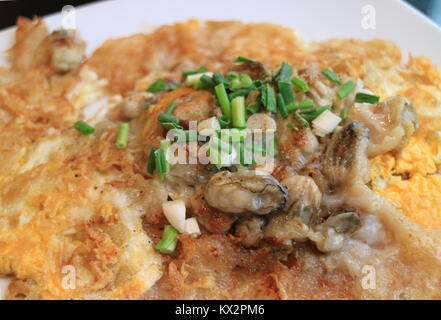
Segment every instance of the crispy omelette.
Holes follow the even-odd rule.
[[[154,32],[108,40],[87,59],[84,55],[85,44],[73,30],[48,31],[43,20],[19,18],[14,46],[8,51],[12,65],[0,69],[0,276],[4,279],[0,293],[10,299],[441,299],[441,176],[441,73],[427,57],[412,57],[403,65],[400,49],[392,42],[378,40],[333,39],[322,43],[307,43],[291,29],[269,24],[245,24],[238,22],[200,22],[196,20],[158,27]],[[253,164],[164,164],[161,152],[168,129],[188,130],[191,120],[212,124],[211,141],[222,124],[222,130],[242,129],[246,127],[275,130],[276,160],[272,166]],[[167,214],[164,204],[180,201],[197,232],[180,229]]]

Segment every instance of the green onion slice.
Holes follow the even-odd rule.
[[[225,78],[221,73],[214,73],[212,78],[216,85],[223,83],[226,89],[231,87],[231,85],[230,81]]]
[[[306,109],[313,109],[315,108],[314,104],[312,100],[302,100],[304,101],[300,101],[297,105],[291,105],[287,106],[287,108],[289,112],[298,110],[299,109],[305,110]]]
[[[289,81],[279,81],[278,84],[279,91],[283,98],[286,105],[290,105],[294,103],[294,93],[292,85]]]
[[[207,71],[207,69],[203,66],[198,69],[200,70],[192,71],[186,71],[182,72],[182,77],[185,78],[190,75],[198,74],[199,73],[203,73]]]
[[[150,153],[148,161],[147,170],[147,172],[151,175],[153,175],[155,168],[155,156],[154,152],[158,149],[156,147],[152,147]]]
[[[227,116],[230,120],[231,118],[231,104],[226,91],[225,87],[223,83],[222,83],[214,87],[216,95],[216,96],[221,107],[223,114]]]
[[[289,82],[293,73],[293,69],[292,68],[288,63],[284,62],[283,62],[280,70],[278,74],[279,74],[279,81],[283,81]]]
[[[158,117],[158,121],[162,123],[166,123],[170,122],[178,124],[179,123],[179,119],[176,117],[166,113],[160,113]]]
[[[214,87],[215,86],[215,82],[212,77],[209,76],[205,74],[201,76],[197,84],[196,85],[196,89],[210,89]]]
[[[281,93],[278,93],[276,98],[280,113],[281,114],[283,118],[287,118],[289,114],[283,97]]]
[[[74,128],[84,135],[89,135],[93,133],[95,129],[86,123],[82,121],[78,121],[74,123]]]
[[[322,71],[322,74],[328,78],[331,81],[339,85],[341,84],[341,82],[338,77],[335,73],[328,69],[326,69]]]
[[[169,154],[168,156],[169,149],[171,145],[171,141],[167,139],[162,139],[159,144],[159,148],[162,150],[163,150],[165,158],[165,172],[163,173],[168,173],[169,171],[170,166],[168,161],[169,159]]]
[[[277,112],[277,103],[274,90],[268,83],[263,89],[262,92],[262,101],[263,105],[267,108],[268,111],[275,113]]]
[[[161,91],[165,89],[165,83],[163,79],[159,78],[145,91],[147,91],[153,93]]]
[[[304,101],[300,101],[297,106],[298,109],[303,109],[314,108],[315,106],[313,101],[311,100],[302,100]]]
[[[160,149],[156,149],[154,153],[155,157],[155,164],[156,170],[158,174],[162,181],[164,178],[164,176],[167,172],[167,164],[164,150]]]
[[[344,99],[345,98],[354,90],[356,85],[355,84],[352,80],[350,80],[344,84],[337,92],[338,96],[339,94],[340,99]]]
[[[230,89],[234,91],[237,90],[241,89],[241,83],[240,78],[236,78],[231,80],[231,84]]]
[[[342,110],[340,116],[343,122],[345,120],[347,116],[348,106],[345,106]]]
[[[169,225],[167,225],[164,230],[163,236],[160,241],[159,241],[155,247],[155,249],[166,254],[173,254],[175,253],[178,241],[177,236],[180,233],[173,226]]]
[[[299,114],[299,111],[301,110],[298,110],[293,113],[294,118],[296,121],[297,122],[304,127],[307,128],[309,125],[308,121]]]
[[[248,166],[257,164],[253,158],[252,153],[249,149],[248,147],[245,147],[245,143],[241,143],[239,147],[239,149],[240,163],[244,166]]]
[[[175,107],[175,103],[173,100],[169,105],[165,112],[166,114],[171,115]]]
[[[241,96],[234,98],[232,101],[232,123],[233,127],[240,128],[245,128],[245,98],[242,96]]]
[[[254,114],[258,112],[260,108],[260,103],[257,101],[256,101],[250,105],[246,107],[246,109],[249,113]]]
[[[228,95],[229,99],[232,100],[237,97],[240,96],[247,96],[251,91],[255,90],[255,89],[254,85],[251,86],[247,88],[244,88],[233,92]]]
[[[303,118],[308,121],[314,120],[316,118],[322,113],[326,110],[332,111],[331,110],[331,106],[321,106],[323,107],[319,107],[311,111],[301,110],[299,110],[300,113]]]
[[[308,92],[309,90],[309,86],[307,82],[297,76],[294,76],[292,79],[292,84],[293,84],[297,87],[304,92]]]
[[[366,103],[375,104],[379,102],[380,98],[379,96],[358,92],[356,95],[355,101],[359,103]]]
[[[239,78],[239,76],[236,72],[232,71],[228,72],[226,75],[226,79],[229,81],[231,81],[235,79]]]
[[[161,122],[161,126],[165,129],[168,130],[172,130],[174,129],[179,130],[183,130],[183,127],[178,124],[174,122]]]
[[[228,116],[224,115],[219,118],[218,119],[220,125],[222,129],[223,129],[227,128],[230,124],[230,118],[229,120]]]
[[[122,149],[126,147],[128,142],[130,126],[129,127],[129,123],[120,123],[118,127],[118,133],[115,145],[117,149]]]
[[[235,61],[235,62],[244,63],[242,62],[247,62],[255,64],[256,62],[255,60],[248,58],[242,57],[244,56],[239,56]]]
[[[253,85],[253,81],[250,76],[246,73],[241,73],[240,76],[241,88],[247,88]]]

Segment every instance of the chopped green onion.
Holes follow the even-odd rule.
[[[247,88],[253,85],[253,81],[250,76],[246,73],[241,73],[240,76],[241,88]]]
[[[283,62],[281,68],[279,72],[279,81],[285,82],[289,82],[293,73],[293,70],[291,66],[289,66],[289,64],[285,62]]]
[[[304,101],[300,101],[297,106],[298,109],[303,109],[314,108],[315,106],[313,101],[311,100],[302,100]]]
[[[159,78],[145,91],[147,91],[153,93],[161,91],[165,89],[165,83],[163,79]]]
[[[231,100],[239,96],[247,96],[251,91],[255,90],[255,87],[253,86],[249,86],[251,87],[241,89],[233,92],[228,95],[229,99]]]
[[[348,106],[345,106],[342,110],[340,116],[343,122],[345,120],[347,116]]]
[[[168,153],[168,149],[169,149],[171,145],[171,141],[167,139],[162,139],[159,144],[159,148],[164,151],[165,161],[165,173],[168,173],[169,171],[170,166],[168,160],[169,160]]]
[[[245,62],[254,63],[252,64],[256,63],[256,61],[252,59],[247,58],[240,56],[234,61],[237,62],[241,63]]]
[[[339,85],[341,84],[341,82],[338,77],[335,73],[328,69],[326,69],[322,71],[322,74],[328,78],[331,81]]]
[[[232,154],[233,150],[232,145],[229,143],[215,136],[212,136],[210,140],[209,148],[209,152],[210,158],[212,163],[216,165],[217,168],[220,168],[224,166],[231,166],[230,159],[231,156],[227,156],[227,158],[223,157],[227,155],[226,154],[230,155]],[[225,161],[225,163],[222,162]]]
[[[150,108],[151,104],[150,103],[146,103],[144,106],[145,111],[146,110]]]
[[[230,81],[225,78],[222,74],[218,73],[214,73],[213,76],[213,80],[215,83],[215,85],[217,85],[221,83],[223,83],[226,88],[232,87]]]
[[[245,148],[245,143],[241,143],[239,147],[240,163],[244,166],[254,165],[256,164],[254,158],[253,160],[252,154],[246,146]]]
[[[162,122],[160,123],[163,128],[167,130],[178,129],[176,130],[181,130],[184,128],[178,124],[174,122]]]
[[[158,121],[162,123],[167,123],[169,122],[178,124],[179,123],[179,119],[176,117],[166,113],[160,113],[158,117]]]
[[[175,253],[178,241],[177,236],[180,233],[173,226],[169,225],[167,225],[164,230],[163,236],[161,240],[159,241],[155,247],[155,249],[166,254],[173,254]]]
[[[222,161],[222,155],[218,150],[218,149],[215,145],[210,143],[209,150],[209,156],[211,160],[211,163],[215,165],[217,169],[219,169],[223,166]]]
[[[380,98],[379,96],[358,92],[356,95],[355,101],[359,103],[366,103],[375,104],[379,102]]]
[[[332,111],[331,110],[331,106],[321,106],[323,107],[319,107],[311,111],[300,111],[301,114],[304,119],[309,121],[313,120],[326,110]]]
[[[155,156],[154,152],[158,149],[157,148],[153,146],[151,149],[148,161],[147,170],[147,172],[151,175],[153,175],[155,168]]]
[[[282,95],[285,103],[286,105],[290,105],[294,103],[294,92],[292,86],[292,84],[288,81],[279,81],[278,84],[279,91]]]
[[[200,69],[196,71],[186,71],[182,72],[182,77],[185,78],[190,75],[198,74],[199,73],[203,73],[207,71],[207,69],[206,68],[202,66],[202,67],[198,68]]]
[[[264,82],[262,80],[258,79],[259,80],[254,81],[254,87],[260,90],[262,90],[260,89],[264,86]]]
[[[187,86],[192,86],[196,89],[203,89],[205,84],[206,85],[207,85],[206,82],[211,82],[211,76],[212,78],[213,73],[209,72],[204,72],[206,73],[200,73],[189,75],[186,79],[184,84]],[[203,77],[206,76],[203,81],[205,82],[201,82],[202,77]],[[209,80],[206,79],[210,78]]]
[[[228,116],[224,115],[222,116],[218,119],[218,120],[221,127],[223,129],[227,128],[230,124],[230,118],[229,120]]]
[[[289,112],[298,110],[299,109],[303,109],[301,110],[308,109],[312,109],[315,107],[314,104],[312,100],[302,100],[304,101],[300,101],[297,105],[293,105],[287,106],[287,108]]]
[[[250,105],[246,107],[246,109],[249,113],[254,114],[258,112],[260,108],[260,103],[257,101],[256,101]]]
[[[239,78],[239,76],[236,72],[232,71],[231,71],[227,73],[226,76],[227,80],[231,81],[235,79]]]
[[[277,97],[277,103],[281,114],[283,118],[287,118],[288,116],[288,111],[283,97],[281,93],[278,93],[276,99]]]
[[[156,149],[154,153],[155,157],[155,164],[156,170],[158,174],[162,181],[164,178],[164,174],[168,173],[167,172],[167,161],[166,159],[164,150],[160,149]]]
[[[267,108],[268,111],[275,113],[277,112],[277,104],[274,89],[268,84],[263,88],[262,93],[262,101],[263,105]]]
[[[297,111],[293,113],[294,119],[301,125],[306,128],[310,125],[309,124],[307,120],[302,117],[299,113],[299,110],[297,110]]]
[[[242,95],[233,99],[231,105],[232,103],[232,123],[233,127],[240,128],[245,128],[245,99]]]
[[[215,85],[213,78],[205,74],[203,74],[200,78],[196,85],[196,89],[210,89],[214,87]]]
[[[165,114],[171,115],[175,107],[175,103],[173,100],[169,105],[165,112]]]
[[[297,76],[294,76],[291,81],[292,81],[292,85],[293,84],[297,87],[304,92],[308,92],[309,91],[309,87],[307,82]]]
[[[228,97],[225,87],[223,83],[219,84],[220,85],[215,86],[215,92],[220,105],[223,113],[225,115],[230,119],[231,119],[231,104]]]
[[[295,130],[296,131],[300,130],[298,128],[298,127],[290,123],[290,124],[287,125],[287,127]]]
[[[344,99],[346,97],[354,90],[356,85],[355,84],[352,80],[350,80],[344,84],[337,92],[338,96],[339,94],[340,99]]]
[[[74,128],[84,135],[89,135],[93,133],[95,129],[86,123],[82,121],[78,121],[74,123]]]
[[[236,78],[231,80],[231,90],[237,90],[241,89],[241,83],[240,78]]]
[[[130,128],[129,123],[120,123],[118,127],[118,132],[116,142],[115,144],[116,148],[121,149],[125,148],[127,145],[129,136],[129,132]]]

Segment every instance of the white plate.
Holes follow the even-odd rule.
[[[409,52],[416,56],[423,55],[430,57],[437,65],[441,67],[441,29],[421,14],[400,0],[271,0],[267,1],[245,0],[224,0],[215,2],[207,0],[180,0],[152,1],[123,0],[99,2],[76,8],[76,25],[81,35],[88,43],[88,54],[97,48],[105,39],[119,37],[134,33],[151,31],[154,25],[167,24],[192,18],[204,20],[240,20],[246,22],[271,22],[291,27],[296,30],[308,40],[324,40],[330,38],[358,38],[362,39],[379,38],[395,41],[403,50],[403,58],[406,60]],[[7,60],[4,51],[11,46],[14,36],[14,28],[0,31],[0,64],[5,65]],[[363,8],[368,11],[375,10],[376,29],[367,29],[363,27],[363,20],[366,15],[362,13]],[[46,21],[51,29],[59,28],[63,17],[61,12],[46,17]]]

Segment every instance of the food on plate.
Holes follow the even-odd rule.
[[[15,43],[9,50],[11,65],[0,68],[0,270],[3,298],[12,299],[335,299],[439,299],[441,295],[441,191],[441,112],[441,73],[428,58],[410,56],[405,64],[396,44],[382,40],[337,39],[307,43],[291,29],[269,24],[245,24],[238,22],[191,21],[158,27],[154,32],[107,40],[89,57],[85,57],[85,42],[72,30],[49,31],[42,19],[18,19]]]

